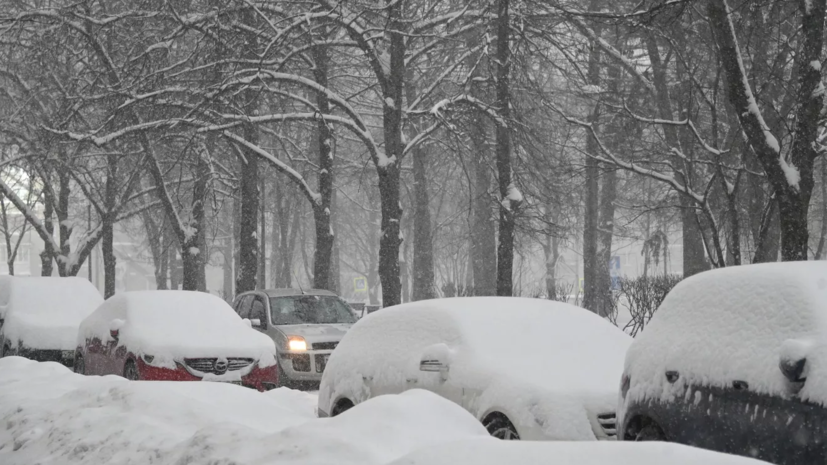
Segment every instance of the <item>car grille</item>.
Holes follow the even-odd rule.
[[[605,413],[597,416],[598,421],[603,431],[607,436],[612,438],[617,435],[616,422],[616,413]]]
[[[310,358],[309,354],[282,354],[283,358],[291,361],[293,370],[297,372],[311,372],[310,362]]]
[[[250,358],[228,358],[226,370],[221,371],[216,369],[216,364],[217,358],[190,358],[185,360],[185,364],[191,369],[203,373],[222,374],[227,371],[237,371],[245,368],[252,364],[254,360]]]
[[[334,350],[338,344],[338,340],[333,342],[320,342],[312,343],[312,349],[315,350]]]

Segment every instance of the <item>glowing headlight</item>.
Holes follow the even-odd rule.
[[[289,337],[288,342],[288,346],[289,350],[294,351],[307,351],[307,343],[302,337]]]

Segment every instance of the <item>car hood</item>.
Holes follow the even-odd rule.
[[[281,325],[276,327],[287,336],[298,336],[304,338],[308,343],[319,342],[325,342],[340,341],[352,325],[350,324],[303,324],[299,325]]]

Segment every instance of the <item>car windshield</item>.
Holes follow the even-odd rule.
[[[271,307],[271,317],[274,325],[311,324],[331,324],[342,323],[346,324],[355,323],[355,317],[347,306],[339,298],[331,296],[324,296],[302,295],[304,296],[275,297],[270,299]]]

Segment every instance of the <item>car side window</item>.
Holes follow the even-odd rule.
[[[260,297],[255,297],[252,303],[252,307],[250,313],[250,319],[259,319],[262,326],[266,325],[266,308],[263,299]]]
[[[250,318],[251,303],[254,296],[248,295],[242,297],[239,302],[236,310],[241,318],[245,319]]]

